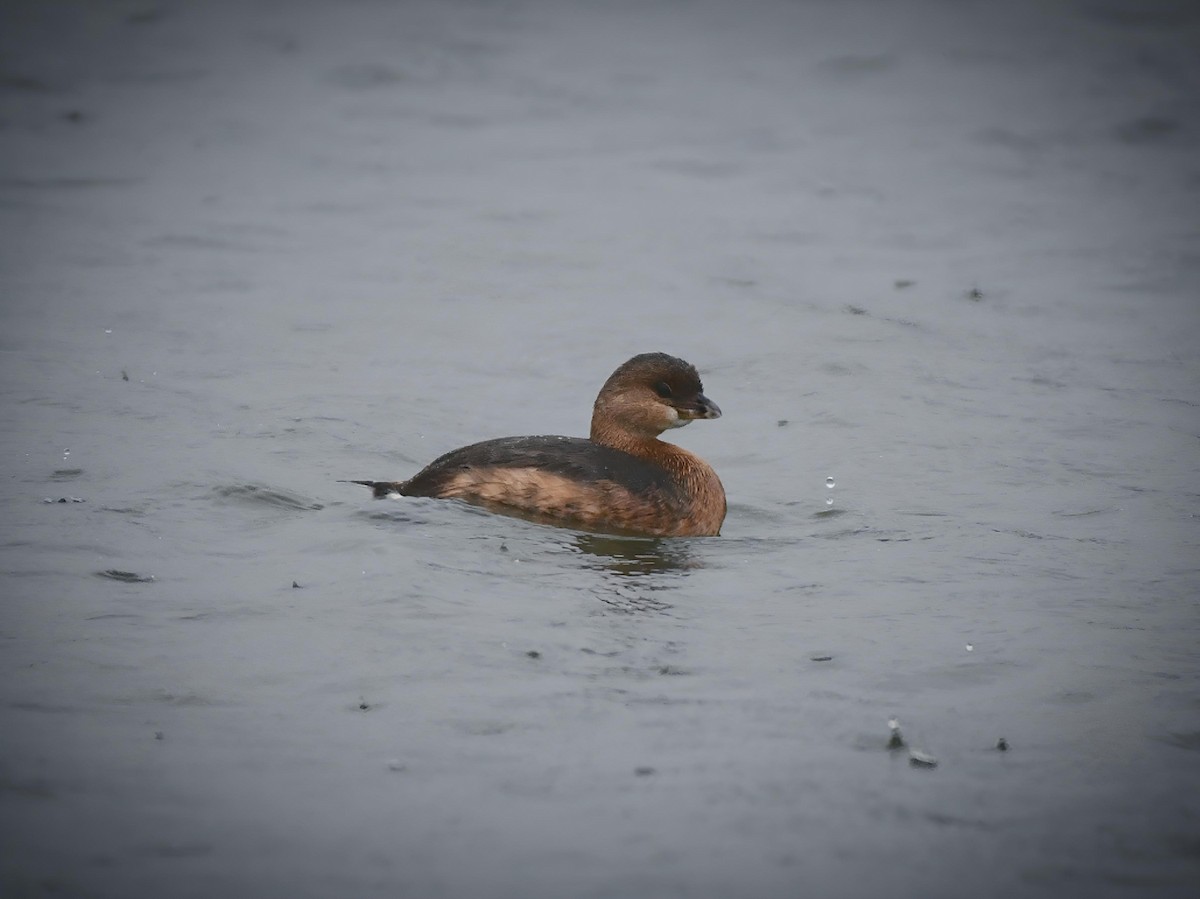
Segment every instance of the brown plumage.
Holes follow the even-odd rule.
[[[684,449],[657,439],[665,429],[687,425],[691,420],[719,418],[721,409],[705,396],[696,369],[684,360],[661,353],[636,355],[613,372],[600,391],[594,405],[589,439],[553,436],[515,437],[489,440],[448,452],[406,482],[352,481],[372,488],[376,498],[394,495],[457,498],[501,512],[586,530],[652,536],[717,536],[726,513],[726,498],[719,477],[705,461]]]

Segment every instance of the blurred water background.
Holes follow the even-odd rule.
[[[698,2],[281,2],[47,2],[6,2],[0,32],[0,885],[3,896],[842,897],[1195,896],[1200,870],[1200,14],[1195,4],[1128,0]],[[497,435],[586,432],[592,398],[617,363],[650,350],[694,361],[725,416],[669,435],[716,466],[731,500],[722,538],[654,542],[604,539],[429,500],[377,502],[337,478],[403,478],[451,447]],[[887,747],[890,718],[936,768]]]

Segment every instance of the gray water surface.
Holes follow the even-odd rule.
[[[1200,876],[1200,16],[1189,2],[1025,2],[272,2],[54,3],[6,3],[0,28],[0,718],[0,893],[6,896],[171,897],[1195,897]],[[586,434],[593,395],[616,364],[647,350],[690,359],[725,416],[669,435],[718,469],[731,503],[721,538],[654,541],[601,538],[432,500],[375,501],[340,478],[404,478],[451,447],[502,434]],[[890,718],[936,768],[886,748]]]

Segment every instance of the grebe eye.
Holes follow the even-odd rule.
[[[658,396],[665,399],[673,398],[673,393],[671,388],[665,381],[661,381],[654,384],[654,389]]]

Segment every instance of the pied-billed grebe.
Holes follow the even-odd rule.
[[[651,536],[717,536],[726,513],[726,496],[716,472],[698,456],[657,438],[666,429],[684,426],[693,420],[719,418],[721,409],[704,395],[696,368],[683,360],[660,352],[637,355],[616,369],[599,392],[593,410],[589,439],[555,436],[508,437],[485,441],[448,452],[406,482],[352,481],[372,488],[376,498],[394,495],[457,498],[500,512],[587,530]]]

